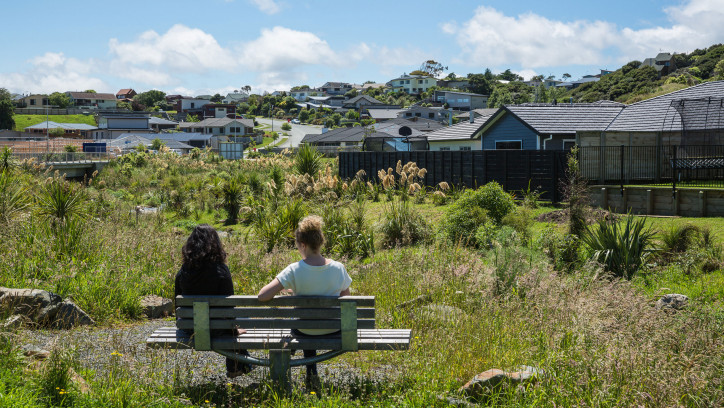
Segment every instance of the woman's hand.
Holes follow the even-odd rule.
[[[262,288],[258,294],[258,300],[263,302],[271,300],[275,295],[284,289],[284,288],[278,279],[274,278],[271,282]]]

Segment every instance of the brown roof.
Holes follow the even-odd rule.
[[[136,92],[134,90],[129,88],[130,89],[122,89],[117,92],[116,95],[126,95],[132,92]]]
[[[107,93],[101,93],[79,92],[67,92],[73,99],[86,99],[109,100],[116,100],[115,95]]]

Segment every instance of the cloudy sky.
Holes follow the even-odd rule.
[[[574,78],[606,68],[615,69],[629,61],[656,55],[659,51],[686,52],[724,42],[724,0],[610,0],[603,2],[582,1],[494,0],[475,1],[449,0],[443,2],[397,0],[393,1],[281,0],[125,0],[117,2],[68,0],[11,1],[1,7],[5,39],[0,45],[0,85],[14,92],[31,93],[92,89],[114,93],[121,88],[131,87],[139,91],[154,89],[183,94],[225,93],[249,85],[257,92],[289,89],[293,85],[319,86],[328,80],[361,83],[368,80],[383,82],[418,68],[424,60],[434,59],[449,67],[448,71],[461,75],[490,68],[495,73],[509,68],[527,78],[537,74],[560,76],[569,72]]]

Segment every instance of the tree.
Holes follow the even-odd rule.
[[[57,127],[49,130],[49,137],[58,138],[64,137],[65,135],[65,130],[62,128]]]
[[[217,103],[221,103],[223,99],[223,97],[218,93],[217,93],[211,97],[210,100],[212,102]]]
[[[523,79],[522,77],[517,74],[513,73],[510,69],[506,69],[506,70],[498,75],[498,79],[510,81],[522,81]]]
[[[353,120],[358,120],[359,118],[359,113],[353,110],[348,110],[345,115],[346,119]]]
[[[353,98],[357,96],[358,94],[358,93],[357,89],[352,89],[348,91],[347,91],[344,96],[347,98]]]
[[[292,129],[292,127],[289,123],[285,122],[281,125],[281,129],[285,131],[288,131]]]
[[[94,90],[92,89],[88,89],[83,92],[88,93],[94,93],[92,94],[98,93]]]
[[[159,138],[155,138],[152,142],[151,146],[149,147],[153,150],[158,151],[161,147],[162,146],[166,144],[160,139]]]
[[[0,129],[7,129],[11,130],[15,127],[15,122],[13,116],[14,110],[14,106],[12,101],[12,97],[9,91],[4,88],[0,88]]]
[[[290,91],[295,92],[293,91],[298,91],[310,89],[310,86],[308,85],[303,85],[299,86],[296,86],[292,87]]]
[[[245,93],[250,94],[252,87],[248,85],[246,85],[241,88]]]
[[[165,92],[157,90],[151,90],[144,92],[140,93],[134,96],[133,100],[146,107],[155,106],[157,102],[165,102]]]
[[[493,90],[493,85],[491,81],[487,79],[484,74],[468,74],[469,89],[471,92],[486,95],[490,95]]]
[[[720,80],[724,78],[724,59],[721,59],[716,65],[713,71],[716,77],[715,78]]]
[[[54,92],[48,97],[50,105],[58,106],[59,108],[63,109],[67,108],[70,104],[70,99],[68,95],[64,93]]]
[[[566,81],[571,78],[571,75],[569,73],[565,73],[560,77],[564,80],[562,81]]]
[[[449,68],[444,66],[440,63],[434,60],[428,60],[423,62],[420,67],[420,71],[422,71],[433,77],[436,77],[444,71],[445,71]]]
[[[310,111],[306,109],[302,109],[299,113],[298,118],[300,121],[301,122],[306,123],[309,119],[310,115]]]
[[[342,117],[340,113],[336,113],[332,115],[331,118],[334,122],[335,127],[336,126],[340,126],[339,125]]]
[[[131,103],[122,101],[119,101],[117,104],[117,108],[121,110],[126,110],[130,111],[132,110],[132,106]]]
[[[186,117],[185,122],[200,122],[200,120],[198,116],[196,115],[188,114]]]

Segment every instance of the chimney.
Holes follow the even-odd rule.
[[[469,123],[474,123],[474,112],[475,111],[471,110],[469,112]]]

